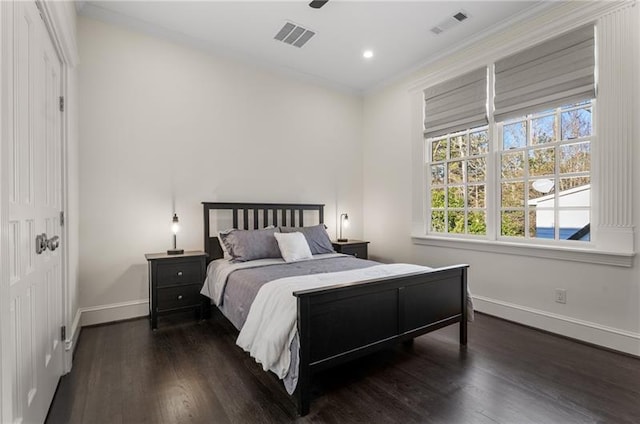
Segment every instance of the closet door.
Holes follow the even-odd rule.
[[[2,143],[8,143],[8,167],[1,167],[9,179],[8,201],[9,281],[10,346],[12,415],[13,422],[36,423],[44,421],[63,368],[63,342],[61,338],[62,314],[62,274],[60,241],[61,181],[62,172],[61,125],[62,117],[59,106],[59,98],[61,91],[61,64],[39,11],[33,1],[21,2],[13,2],[13,50],[9,63],[13,62],[11,82],[13,95],[12,137]],[[5,334],[3,343],[8,340]]]

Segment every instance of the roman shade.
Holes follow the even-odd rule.
[[[595,98],[595,81],[594,74],[595,62],[594,39],[594,25],[589,25],[502,59],[495,63],[495,107],[494,116],[496,121],[501,121],[548,109]]]
[[[425,103],[425,137],[429,138],[488,124],[486,109],[487,99],[487,69],[483,67],[453,79],[429,88],[424,91]]]

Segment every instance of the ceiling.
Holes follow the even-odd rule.
[[[77,2],[77,8],[80,14],[133,29],[184,42],[260,66],[289,72],[358,92],[370,90],[500,27],[506,22],[515,20],[543,5],[538,1],[358,1],[331,0],[320,9],[309,8],[308,1],[261,1],[103,1]],[[291,21],[317,33],[301,49],[275,40],[274,37],[286,21]],[[431,33],[431,28],[449,19],[459,11],[464,11],[469,18],[438,35]],[[370,59],[362,58],[365,49],[373,50],[374,56]]]

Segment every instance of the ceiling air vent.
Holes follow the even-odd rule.
[[[315,34],[315,32],[295,24],[291,22],[286,22],[274,38],[277,40],[300,48],[310,40]]]
[[[463,11],[459,11],[459,12],[453,15],[429,30],[436,35],[438,35],[454,26],[459,24],[465,20],[469,17],[468,13]]]

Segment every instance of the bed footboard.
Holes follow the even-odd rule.
[[[300,344],[299,378],[296,390],[299,415],[307,415],[310,407],[310,384],[312,375],[316,372],[376,351],[454,323],[460,323],[460,345],[467,345],[467,317],[466,302],[468,265],[457,265],[426,272],[295,292],[298,308],[298,329]]]

